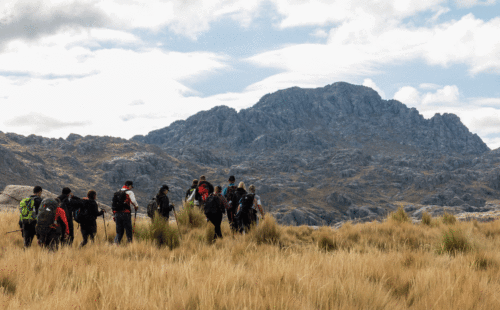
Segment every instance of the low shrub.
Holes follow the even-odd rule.
[[[453,214],[446,212],[445,211],[442,217],[442,220],[444,224],[451,225],[455,224],[457,220],[456,218]]]
[[[423,212],[422,215],[422,224],[429,226],[430,226],[432,222],[432,218],[431,214],[427,212]]]
[[[405,222],[411,222],[411,220],[407,213],[405,211],[403,207],[404,206],[400,206],[397,211],[391,213],[389,217],[392,220],[396,222],[402,223]]]
[[[446,252],[453,255],[457,254],[459,252],[466,252],[472,249],[471,243],[465,235],[461,230],[454,230],[450,228],[448,231],[443,233],[442,238],[440,253]]]
[[[271,244],[275,244],[280,241],[281,234],[281,230],[279,226],[274,219],[270,214],[266,214],[265,218],[260,221],[259,225],[255,227],[251,232],[252,238],[259,244],[264,243]]]
[[[183,209],[178,212],[177,217],[179,224],[189,228],[198,228],[206,225],[206,218],[204,213],[199,208],[188,203],[184,203]]]

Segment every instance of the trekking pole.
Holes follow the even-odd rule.
[[[174,216],[178,227],[179,235],[180,239],[182,239],[180,229],[177,218],[175,210],[175,208],[173,209],[174,213]]]
[[[18,230],[11,231],[4,233],[7,234],[17,232],[22,231],[24,230],[20,229]]]
[[[108,240],[107,235],[106,228],[105,217],[103,213],[103,218],[104,226],[105,234],[106,242]]]
[[[135,232],[136,218],[137,214],[137,210],[135,210],[134,220],[133,229],[133,235]]]

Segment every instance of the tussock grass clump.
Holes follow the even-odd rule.
[[[425,212],[422,213],[422,224],[429,226],[431,226],[432,221],[432,217],[431,214],[425,211]]]
[[[205,236],[207,244],[213,244],[216,240],[215,230],[215,226],[213,225],[207,225],[205,232]]]
[[[339,246],[336,239],[334,239],[332,235],[327,235],[329,234],[322,233],[319,237],[317,242],[318,246],[319,249],[325,251],[332,251],[336,250],[340,247]]]
[[[136,234],[140,239],[144,240],[148,240],[153,242],[159,247],[168,246],[170,250],[176,248],[180,245],[179,234],[177,228],[165,221],[163,217],[156,212],[152,222],[146,228],[142,225],[136,228]]]
[[[410,218],[402,206],[400,206],[397,211],[390,213],[389,218],[391,220],[400,223],[411,222],[411,220]]]
[[[498,261],[490,254],[483,251],[479,251],[475,253],[474,253],[472,257],[471,263],[471,267],[476,270],[486,270],[490,268],[497,268],[498,266]]]
[[[445,211],[442,217],[442,221],[444,224],[451,225],[455,224],[457,221],[456,217],[453,214],[446,212]]]
[[[251,231],[251,235],[253,240],[258,244],[264,243],[271,244],[277,244],[280,240],[281,234],[281,230],[275,219],[270,214],[266,214],[265,218],[260,222],[258,226],[254,227]]]
[[[183,209],[177,213],[177,219],[180,225],[182,225],[188,228],[198,228],[202,227],[206,225],[206,218],[203,212],[197,206],[193,206],[189,203],[183,203]]]
[[[450,228],[449,230],[443,233],[442,238],[440,253],[446,252],[453,255],[457,254],[459,252],[467,252],[471,250],[472,246],[466,235],[460,230],[455,230]]]
[[[1,275],[0,278],[0,293],[13,295],[16,291],[16,285],[15,283],[9,276],[5,275]]]

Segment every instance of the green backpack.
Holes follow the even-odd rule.
[[[28,222],[29,223],[36,220],[36,216],[34,208],[35,199],[31,197],[27,197],[29,198],[24,198],[20,203],[20,220],[24,223]]]

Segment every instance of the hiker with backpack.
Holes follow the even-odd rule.
[[[228,178],[229,185],[223,190],[222,195],[225,197],[229,204],[229,208],[227,210],[227,216],[229,224],[231,228],[235,229],[236,227],[234,220],[234,218],[236,211],[237,207],[236,202],[234,209],[233,206],[232,201],[238,199],[235,197],[235,193],[237,189],[235,177],[232,175]],[[239,203],[239,198],[238,201]]]
[[[222,220],[223,215],[229,207],[228,203],[224,196],[221,193],[221,187],[217,185],[214,189],[214,193],[210,194],[207,198],[204,205],[204,212],[207,218],[215,227],[215,232],[214,239],[222,238],[221,227],[220,227]]]
[[[138,208],[138,205],[134,194],[131,189],[133,188],[133,181],[126,181],[123,187],[119,191],[115,192],[113,197],[112,204],[112,208],[114,215],[114,219],[116,223],[116,236],[114,242],[118,245],[121,241],[125,232],[127,236],[127,240],[130,244],[132,241],[132,237],[133,233],[132,229],[131,210],[132,205],[137,212]]]
[[[58,198],[61,203],[61,208],[64,210],[69,228],[69,235],[67,239],[64,235],[61,235],[62,239],[61,242],[66,245],[72,245],[74,238],[74,233],[73,212],[81,207],[81,198],[74,196],[70,188],[65,186],[62,190],[62,194]]]
[[[148,206],[148,215],[153,221],[156,211],[168,224],[170,211],[174,210],[174,203],[170,204],[169,199],[167,195],[169,191],[169,187],[166,185],[162,185],[158,193],[152,202]]]
[[[41,207],[37,218],[36,231],[38,242],[41,247],[45,247],[52,251],[58,250],[59,241],[69,238],[69,227],[65,212],[60,206],[60,199],[45,198],[41,203]],[[62,234],[64,238],[60,238]]]
[[[75,219],[80,225],[83,240],[79,247],[85,246],[88,242],[88,238],[90,237],[92,243],[94,242],[94,238],[97,231],[97,227],[96,218],[103,215],[106,211],[104,209],[98,210],[98,205],[96,201],[97,197],[97,194],[95,190],[89,190],[86,198],[82,199],[82,206],[75,213]]]
[[[245,195],[247,194],[247,193],[244,182],[240,182],[236,190],[229,192],[229,189],[228,192],[232,194],[228,196],[227,200],[228,200],[230,205],[230,209],[228,211],[228,221],[230,222],[230,226],[233,231],[238,231],[240,227],[239,222],[239,220],[237,216],[237,212],[239,208],[241,198]],[[230,219],[229,217],[230,213],[232,218]]]
[[[214,188],[211,183],[209,183],[204,175],[203,175],[198,179],[200,180],[196,189],[195,196],[199,204],[199,208],[203,210],[203,205],[208,196],[214,192]]]
[[[261,204],[260,196],[256,195],[256,190],[254,185],[250,185],[249,188],[249,195],[253,195],[254,196],[253,203],[251,208],[250,213],[251,224],[254,224],[258,225],[257,209],[261,214],[263,220],[265,215],[263,209],[263,208]]]
[[[190,188],[186,191],[185,200],[185,201],[190,203],[192,207],[195,203],[197,205],[198,203],[199,202],[194,199],[194,194],[197,186],[198,186],[198,180],[196,179],[194,179]],[[192,196],[193,198],[191,198]]]
[[[39,207],[42,201],[41,197],[42,191],[42,187],[36,185],[33,190],[33,195],[24,199],[20,203],[20,217],[19,224],[22,230],[22,234],[24,241],[24,247],[27,248],[31,246],[33,238],[36,234],[37,214],[38,216]]]

